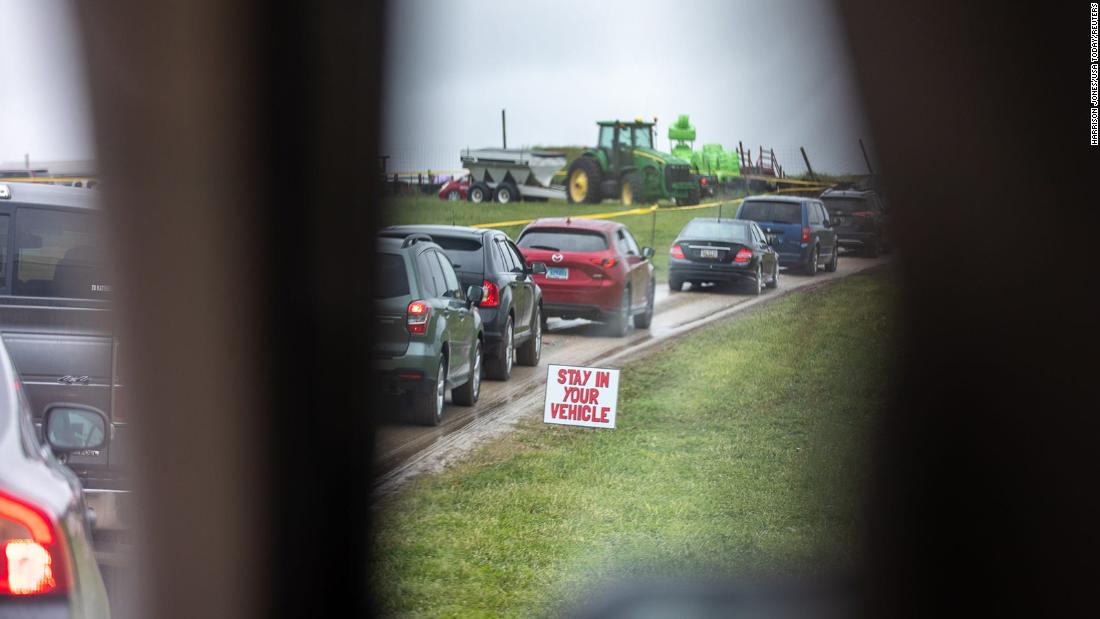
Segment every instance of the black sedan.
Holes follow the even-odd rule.
[[[680,291],[684,282],[689,282],[696,286],[705,282],[722,283],[746,283],[751,286],[751,294],[759,295],[763,287],[776,288],[779,281],[779,266],[776,252],[772,246],[774,239],[769,239],[754,221],[716,218],[695,218],[684,227],[670,248],[669,271],[669,285],[672,292]]]
[[[56,405],[46,411],[43,423],[45,446],[39,441],[22,385],[2,343],[0,343],[0,617],[64,617],[105,618],[111,615],[103,580],[93,554],[90,533],[93,515],[86,507],[79,480],[59,459],[74,453],[90,455],[102,449],[109,425],[104,414],[92,408],[74,404]]]
[[[519,250],[507,235],[498,230],[456,226],[424,225],[402,225],[387,227],[381,231],[380,236],[401,238],[414,233],[426,234],[447,253],[463,286],[481,286],[485,293],[478,307],[484,330],[485,374],[490,379],[509,380],[514,362],[528,366],[537,366],[541,355],[543,321],[542,292],[532,277],[534,273],[545,273],[545,264],[528,265]]]

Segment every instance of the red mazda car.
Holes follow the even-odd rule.
[[[570,318],[584,318],[608,323],[613,333],[622,336],[627,332],[631,317],[636,328],[648,328],[654,312],[655,280],[651,247],[640,248],[627,227],[617,222],[602,220],[552,218],[535,220],[522,231],[517,243],[527,263],[541,262],[547,265],[547,273],[534,276],[543,293],[543,315]]]

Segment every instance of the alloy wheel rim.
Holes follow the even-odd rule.
[[[441,363],[439,374],[437,379],[436,400],[436,418],[440,417],[442,412],[445,396],[445,380],[446,368],[445,364]]]
[[[512,325],[509,323],[507,328],[506,337],[506,349],[505,353],[506,361],[506,370],[510,371],[513,364],[513,349],[514,345]]]
[[[583,201],[587,194],[588,182],[588,178],[587,173],[583,170],[575,170],[570,183],[570,194],[575,202]]]
[[[473,380],[473,394],[476,400],[480,390],[482,356],[480,343],[478,343],[475,352],[475,356],[472,380]]]
[[[540,313],[536,312],[534,323],[535,327],[535,339],[534,346],[537,360],[541,352],[541,317]]]

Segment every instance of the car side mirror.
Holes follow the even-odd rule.
[[[655,254],[655,250],[650,247],[642,247],[642,257],[647,260],[651,259]]]
[[[45,443],[59,456],[85,450],[96,450],[102,448],[107,442],[108,423],[106,415],[93,408],[69,404],[52,406],[46,411],[43,422]]]
[[[467,307],[472,307],[480,304],[484,297],[484,289],[480,286],[476,286],[470,285],[466,291],[466,301]]]
[[[547,271],[547,265],[543,262],[533,262],[528,267],[531,274],[538,274],[545,275]]]

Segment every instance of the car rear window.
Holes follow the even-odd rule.
[[[543,249],[553,251],[561,251],[582,253],[603,251],[608,249],[608,243],[606,238],[598,232],[553,230],[534,230],[524,233],[516,244],[522,248]]]
[[[474,272],[479,272],[483,271],[484,262],[482,250],[483,246],[481,240],[475,238],[449,237],[432,234],[433,241],[443,248],[456,269]]]
[[[731,220],[718,222],[714,221],[700,221],[696,220],[688,223],[680,233],[679,237],[699,240],[720,241],[744,243],[750,241],[749,225]]]
[[[107,278],[98,216],[81,213],[47,209],[22,208],[17,211],[15,221],[15,264],[12,293],[17,296],[89,299],[105,299],[110,297],[111,285]]]
[[[784,224],[802,224],[802,211],[801,204],[797,203],[772,201],[745,201],[738,218],[761,222],[766,222]]]
[[[851,213],[864,211],[876,211],[875,206],[873,201],[862,198],[834,198],[824,197],[823,201],[828,211],[832,215],[850,215]]]
[[[405,260],[401,255],[388,253],[381,253],[377,255],[378,261],[378,275],[375,281],[376,285],[375,292],[376,298],[388,298],[404,296],[409,294],[408,279]]]

